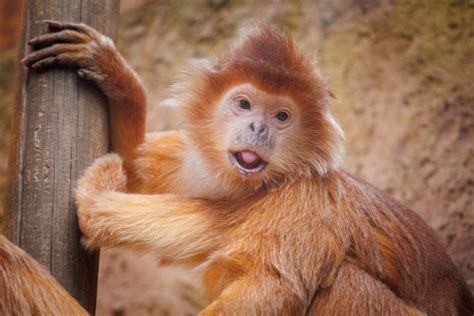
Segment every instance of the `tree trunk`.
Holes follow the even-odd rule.
[[[106,99],[94,86],[79,79],[74,69],[56,68],[39,74],[21,67],[13,113],[12,134],[9,157],[9,189],[7,201],[7,236],[47,268],[56,279],[92,314],[95,310],[98,259],[98,253],[87,254],[81,247],[73,196],[76,181],[86,167],[97,157],[107,152],[109,146]],[[23,57],[30,51],[26,41],[45,32],[47,25],[41,21],[47,19],[72,22],[83,22],[115,39],[119,12],[119,0],[28,0],[25,5],[21,53]]]

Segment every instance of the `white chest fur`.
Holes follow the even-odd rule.
[[[184,157],[184,160],[178,174],[176,181],[177,193],[180,194],[199,197],[211,198],[215,199],[226,195],[226,191],[224,186],[218,182],[215,176],[211,172],[208,164],[192,146],[189,146],[186,150]]]

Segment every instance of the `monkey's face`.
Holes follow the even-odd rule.
[[[214,62],[202,60],[192,65],[180,85],[176,86],[175,101],[183,105],[189,139],[205,161],[205,165],[219,182],[219,186],[230,191],[235,195],[273,187],[301,177],[323,176],[339,167],[344,155],[343,132],[329,112],[330,93],[319,72],[297,48],[291,39],[270,28],[264,27],[247,34],[239,44]]]
[[[229,166],[241,175],[247,177],[259,177],[270,169],[275,169],[283,154],[282,149],[289,147],[284,145],[294,136],[298,128],[299,114],[292,98],[287,96],[270,94],[258,89],[250,84],[243,84],[232,89],[224,95],[217,109],[217,120],[221,134],[219,147],[223,149],[227,157]]]

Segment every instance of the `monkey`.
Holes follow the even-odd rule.
[[[74,300],[56,280],[48,273],[46,269],[23,251],[8,240],[5,236],[0,235],[0,315],[88,315],[78,302]]]
[[[343,131],[330,112],[331,92],[317,65],[300,50],[290,36],[264,23],[251,30],[218,58],[194,61],[174,88],[168,101],[182,108],[185,123],[183,129],[145,135],[146,96],[138,77],[121,56],[110,39],[85,24],[46,21],[51,31],[29,41],[35,50],[22,60],[23,64],[39,72],[52,67],[67,66],[76,69],[79,77],[94,82],[108,98],[111,123],[113,153],[100,158],[89,167],[78,183],[76,197],[79,223],[87,248],[118,247],[156,254],[158,258],[187,266],[201,273],[209,304],[199,315],[472,315],[474,308],[473,298],[465,282],[434,232],[417,214],[380,190],[343,170],[342,164],[345,153]]]

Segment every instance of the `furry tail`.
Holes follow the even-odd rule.
[[[86,311],[74,300],[48,272],[48,271],[37,262],[3,236],[0,234],[0,315],[88,315]]]

